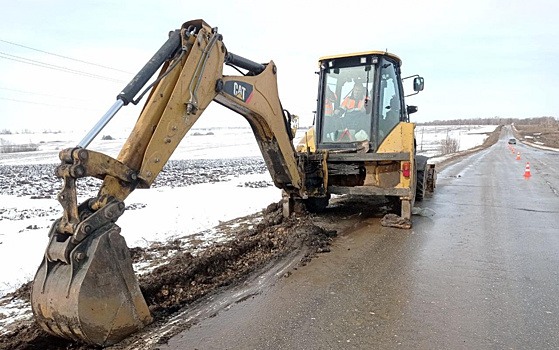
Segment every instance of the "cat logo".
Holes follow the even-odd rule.
[[[246,88],[236,82],[234,82],[233,88],[233,92],[236,97],[244,101],[245,100],[245,96]]]
[[[253,95],[253,86],[247,83],[239,81],[226,81],[224,87],[224,92],[246,103],[249,103]]]

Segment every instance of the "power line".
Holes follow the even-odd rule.
[[[124,81],[96,74],[64,67],[30,59],[23,57],[10,54],[2,52],[0,52],[0,58],[10,59],[18,62],[31,64],[45,68],[48,68],[75,74],[87,76],[106,80],[111,81],[125,83]],[[2,57],[1,55],[9,56],[7,57]]]
[[[41,93],[15,89],[0,87],[0,90],[12,91],[15,92],[27,94],[42,96],[55,98],[79,101],[85,102],[83,101],[91,101],[86,99],[75,98],[64,96],[59,96]]]
[[[0,42],[2,42],[13,45],[40,52],[59,57],[70,60],[99,67],[107,69],[121,72],[129,74],[133,74],[133,73],[126,71],[106,66],[94,63],[88,62],[83,60],[77,59],[62,55],[42,50],[19,44],[5,40],[0,39]]]
[[[50,64],[34,60],[29,59],[22,57],[5,53],[0,51],[0,58],[2,58],[18,62],[55,70],[73,74],[94,78],[114,82],[123,83],[127,82],[120,80],[107,77],[91,73],[85,72],[64,67]]]
[[[67,106],[50,104],[45,103],[37,102],[22,100],[6,98],[0,97],[0,100],[4,100],[21,103],[37,105],[41,105],[46,106],[60,108],[74,109],[87,111],[98,112],[98,111],[91,109],[84,108],[71,106]]]

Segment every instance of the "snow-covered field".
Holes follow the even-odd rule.
[[[204,232],[201,239],[210,242],[220,241],[221,237],[212,228],[224,221],[256,212],[281,198],[281,192],[273,186],[271,176],[262,168],[256,173],[225,174],[221,181],[177,186],[167,182],[150,190],[137,190],[125,201],[133,210],[127,210],[118,222],[129,247],[146,246],[153,242],[169,240]],[[0,296],[12,291],[23,283],[32,279],[46,247],[48,230],[51,224],[62,212],[54,194],[39,199],[32,188],[22,192],[13,191],[13,185],[5,177],[0,184]],[[193,130],[185,138],[171,159],[217,160],[234,158],[258,160],[260,153],[251,129],[234,129]],[[39,151],[13,154],[0,154],[0,165],[57,164],[59,150],[76,144],[83,135],[79,133],[42,134],[22,134],[0,135],[2,139],[13,144],[34,143],[39,145]],[[485,133],[494,130],[495,126],[430,126],[426,127],[418,126],[416,130],[418,151],[430,156],[437,155],[441,141],[448,136],[458,139],[462,150],[480,145],[486,137]],[[115,158],[127,135],[123,130],[122,135],[111,135],[115,140],[103,141],[98,138],[89,148],[114,156]],[[218,168],[223,166],[220,162],[209,163]],[[259,183],[260,186],[249,187],[245,183]],[[95,193],[89,191],[80,201]],[[299,132],[298,137],[302,136],[304,132]]]
[[[191,130],[186,136],[173,154],[171,159],[207,159],[230,158],[258,157],[262,156],[250,128],[225,129],[210,129]],[[13,153],[0,153],[0,165],[13,164],[54,164],[59,162],[58,154],[60,150],[76,145],[84,136],[86,132],[67,132],[63,133],[10,134],[6,135],[0,134],[0,140],[7,144],[36,144],[40,148],[35,152]],[[115,140],[102,140],[103,132],[94,140],[88,148],[116,158],[119,151],[129,135],[130,130],[122,130],[117,134],[113,133],[109,134]]]
[[[447,138],[458,140],[458,152],[473,148],[482,144],[487,137],[487,134],[495,130],[496,126],[492,125],[471,126],[467,125],[446,125],[442,126],[417,126],[415,131],[417,144],[417,152],[424,155],[431,157],[440,155],[441,149],[441,142]]]

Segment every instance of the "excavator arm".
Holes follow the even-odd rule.
[[[149,187],[183,138],[211,102],[215,101],[243,115],[250,124],[267,165],[276,184],[280,188],[297,189],[301,188],[301,181],[295,158],[295,152],[289,136],[289,127],[278,97],[276,73],[277,69],[273,62],[263,65],[255,63],[228,52],[223,44],[221,35],[202,21],[190,21],[182,26],[183,48],[186,52],[179,65],[172,71],[154,88],[134,129],[119,155],[118,160],[127,166],[138,171],[138,187]],[[135,186],[122,186],[117,178],[111,177],[104,181],[99,195],[112,195],[123,201]],[[237,77],[223,76],[223,65],[226,63],[248,69],[251,75]],[[191,34],[186,29],[195,27],[195,34]]]
[[[306,198],[304,172],[292,144],[291,116],[283,110],[278,95],[276,74],[278,69],[272,60],[266,64],[259,64],[228,52],[216,28],[212,28],[201,19],[184,23],[180,30],[171,32],[168,40],[146,65],[117,97],[117,101],[87,136],[74,148],[63,150],[60,154],[61,163],[56,170],[56,175],[65,181],[58,198],[64,210],[62,217],[53,224],[49,233],[50,238],[43,261],[36,274],[32,292],[32,308],[37,321],[49,333],[66,338],[99,345],[113,344],[153,321],[139,287],[126,244],[115,221],[124,213],[124,201],[134,189],[150,187],[181,141],[210,103],[214,101],[244,116],[250,124],[267,166],[276,186],[286,191],[289,196]],[[85,148],[123,105],[139,102],[133,99],[160,67],[159,76],[152,85],[149,96],[133,130],[116,159]],[[77,205],[76,180],[88,176],[104,179],[98,195]],[[246,70],[246,74],[238,76],[223,76],[223,68],[225,64]]]

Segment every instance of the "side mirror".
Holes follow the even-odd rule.
[[[424,87],[424,79],[425,78],[417,76],[419,77],[414,78],[413,84],[413,88],[415,92],[423,91]]]
[[[418,107],[417,106],[413,106],[409,105],[411,106],[407,106],[407,113],[408,115],[414,113],[418,111]]]
[[[416,75],[409,76],[404,78],[402,78],[402,82],[407,79],[414,78],[413,83],[413,87],[414,93],[405,95],[404,97],[407,97],[412,96],[417,94],[424,89],[424,78],[416,74]]]

